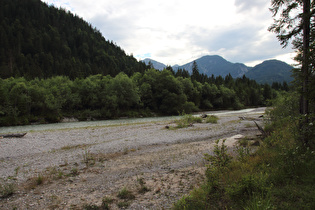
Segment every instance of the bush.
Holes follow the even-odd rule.
[[[206,121],[206,123],[210,123],[215,124],[218,122],[218,117],[214,115],[209,115],[211,116],[207,116]]]
[[[185,128],[190,126],[194,123],[200,123],[202,122],[202,118],[201,117],[197,117],[190,115],[183,115],[185,116],[181,119],[176,121],[177,124],[176,128]]]

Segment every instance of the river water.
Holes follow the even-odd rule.
[[[112,120],[89,121],[71,122],[44,124],[28,125],[20,126],[16,126],[0,127],[0,134],[9,133],[20,133],[33,131],[54,130],[63,129],[78,128],[93,127],[104,126],[121,125],[139,123],[154,122],[165,121],[169,121],[181,118],[183,116],[168,116],[164,117],[159,117],[137,118],[120,119]],[[202,112],[209,115],[215,115],[219,116],[233,114],[238,114],[254,112],[257,113],[263,113],[266,108],[255,108],[251,109],[246,109],[234,111],[218,111]],[[202,113],[195,113],[196,116]]]

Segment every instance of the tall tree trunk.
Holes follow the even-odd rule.
[[[305,117],[301,120],[300,124],[300,128],[302,129],[302,139],[306,144],[308,139],[305,135],[306,134],[303,130],[305,130],[303,128],[307,127],[309,115],[309,102],[308,97],[309,73],[309,69],[310,63],[309,58],[310,58],[309,54],[310,34],[310,0],[303,0],[303,50],[302,71],[302,91],[300,105],[300,114]]]

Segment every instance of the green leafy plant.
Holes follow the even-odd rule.
[[[207,165],[208,169],[209,167],[211,168],[212,166],[221,168],[223,167],[227,167],[227,165],[231,162],[232,158],[232,157],[229,153],[228,155],[227,147],[225,144],[226,139],[225,138],[222,142],[221,147],[219,144],[220,140],[217,140],[213,150],[214,154],[215,155],[205,154],[205,160],[209,161],[211,163]]]

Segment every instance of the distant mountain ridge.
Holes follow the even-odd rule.
[[[148,65],[152,64],[153,68],[160,70],[164,70],[162,69],[166,68],[166,65],[157,61],[153,60],[149,58],[147,58],[141,61],[143,62],[147,65]]]
[[[207,55],[195,60],[198,66],[199,72],[207,75],[210,76],[213,74],[215,76],[220,76],[218,75],[224,76],[228,75],[230,73],[232,77],[236,78],[241,76],[248,71],[248,67],[246,65],[238,63],[232,63],[217,55]],[[191,62],[186,64],[178,67],[179,68],[185,69],[189,71],[191,73],[192,71],[193,61]]]
[[[226,60],[222,57],[218,55],[207,55],[195,60],[198,66],[199,72],[209,76],[213,75],[216,76],[220,76],[224,77],[229,74],[234,78],[241,77],[244,75],[249,78],[253,79],[260,83],[267,83],[271,84],[273,82],[290,82],[294,79],[291,76],[291,71],[293,67],[286,63],[278,60],[267,60],[253,67],[249,67],[244,64],[240,63],[233,63]],[[147,58],[141,61],[148,65],[150,62],[153,66],[153,67],[159,70],[162,70],[167,66],[164,64],[149,58]],[[191,73],[192,71],[192,66],[194,61],[188,63],[181,66],[176,65],[172,67],[176,72],[179,69],[184,69]]]

